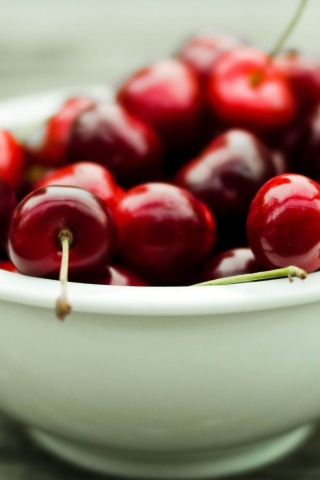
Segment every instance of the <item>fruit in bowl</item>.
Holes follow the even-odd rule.
[[[222,46],[205,77],[199,76],[181,54],[138,71],[126,80],[109,101],[91,101],[90,88],[82,100],[72,94],[43,125],[42,135],[13,141],[23,160],[17,165],[9,148],[3,150],[1,163],[25,181],[9,184],[4,177],[0,197],[3,206],[2,239],[8,241],[10,259],[3,251],[0,266],[0,341],[1,409],[24,424],[32,438],[50,451],[74,463],[100,472],[150,478],[189,478],[218,477],[261,466],[293,450],[308,437],[320,415],[319,355],[319,228],[319,178],[307,178],[287,153],[288,136],[318,111],[317,102],[304,108],[290,75],[269,56],[235,42],[225,49],[215,33],[214,45]],[[53,310],[61,289],[57,278],[61,277],[63,299],[71,303],[73,313],[63,322],[56,321]],[[21,102],[21,115],[27,119],[34,109]],[[242,87],[226,97],[233,80]],[[270,105],[269,89],[282,101]],[[305,279],[275,279],[277,275]],[[69,272],[68,297],[65,289]]]

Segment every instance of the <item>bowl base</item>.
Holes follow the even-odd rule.
[[[42,447],[59,457],[74,464],[100,473],[124,476],[134,478],[165,479],[193,479],[222,477],[255,469],[278,460],[298,447],[309,437],[313,430],[312,426],[306,425],[280,436],[241,447],[224,449],[216,451],[207,451],[194,453],[188,452],[154,454],[149,452],[136,452],[99,448],[72,441],[46,433],[37,429],[29,429],[29,434],[34,441]]]

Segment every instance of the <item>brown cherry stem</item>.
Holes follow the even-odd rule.
[[[55,309],[56,315],[60,320],[64,320],[66,316],[70,313],[72,309],[68,299],[67,291],[68,277],[69,251],[71,245],[73,240],[73,236],[70,230],[64,227],[59,233],[58,238],[61,245],[62,250],[62,254],[60,270],[59,279],[61,283],[61,293],[57,300]]]
[[[284,31],[281,35],[273,48],[268,55],[268,59],[266,63],[265,67],[258,71],[251,77],[250,82],[253,87],[258,86],[262,80],[264,72],[268,67],[270,63],[279,53],[282,49],[286,41],[293,30],[297,24],[309,0],[300,0],[298,7],[289,23]]]
[[[304,280],[307,276],[307,272],[299,267],[293,266],[289,266],[282,268],[249,274],[237,275],[208,281],[192,285],[190,286],[204,286],[223,285],[227,285],[231,284],[240,283],[252,282],[262,280],[266,280],[287,277],[291,283],[294,276]]]

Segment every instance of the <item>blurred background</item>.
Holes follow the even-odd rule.
[[[217,26],[227,28],[253,40],[256,44],[270,50],[298,6],[299,0],[105,0],[0,0],[0,99],[68,86],[88,84],[113,85],[134,69],[148,62],[171,54],[186,37],[200,29]],[[315,52],[320,52],[320,0],[310,0],[299,24],[287,45],[303,48]]]

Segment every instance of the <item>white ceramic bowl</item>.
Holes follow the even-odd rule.
[[[68,290],[74,313],[63,323],[56,319],[53,310],[60,287],[57,281],[46,280],[0,271],[0,408],[24,424],[32,437],[48,450],[74,463],[97,471],[143,478],[183,479],[221,476],[254,468],[275,460],[294,449],[309,435],[320,416],[320,321],[320,273],[314,273],[305,280],[296,279],[291,283],[286,279],[228,286],[204,287],[111,287],[71,283]],[[24,120],[32,119],[33,103],[29,98],[3,104],[9,119],[11,108],[18,106]],[[43,115],[49,98],[62,99],[60,92],[39,97]],[[12,121],[10,128],[21,127],[18,122]]]

